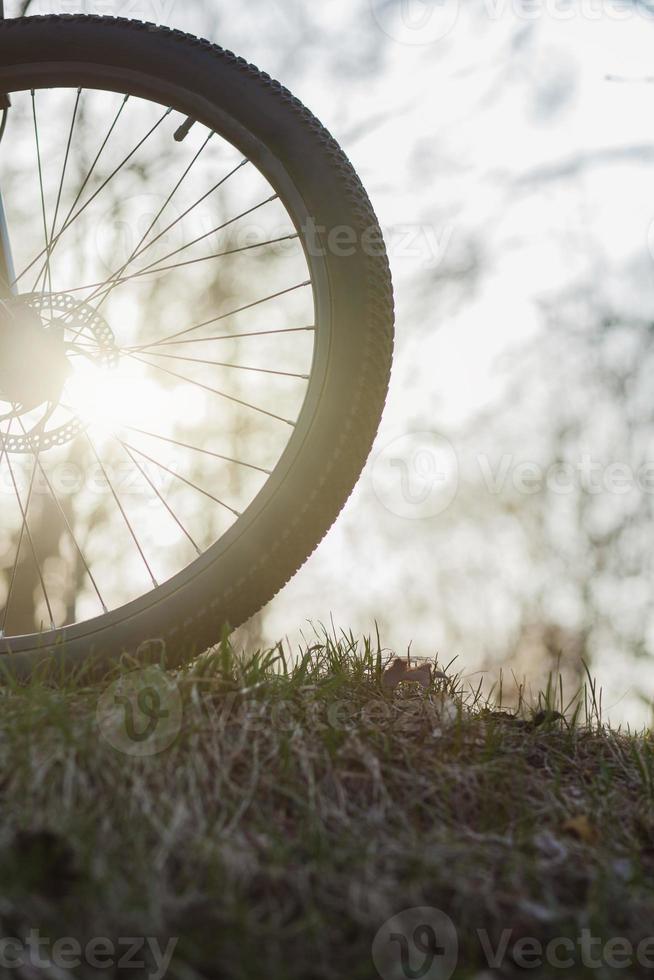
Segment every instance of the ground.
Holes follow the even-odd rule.
[[[0,833],[0,976],[103,976],[285,980],[518,976],[649,976],[654,968],[654,888],[654,751],[650,734],[613,731],[603,724],[591,680],[567,703],[555,683],[531,706],[513,692],[474,693],[457,677],[454,665],[428,690],[404,683],[390,693],[379,682],[389,655],[374,642],[324,633],[291,669],[281,649],[253,654],[234,651],[226,638],[216,650],[177,675],[123,668],[109,685],[58,684],[36,679],[26,686],[8,685],[0,696],[0,787],[3,817]]]

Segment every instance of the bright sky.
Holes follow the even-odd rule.
[[[448,435],[501,393],[496,361],[513,343],[525,341],[539,330],[538,302],[577,281],[600,256],[598,288],[629,311],[651,310],[654,297],[650,243],[654,242],[652,185],[654,85],[645,81],[653,70],[654,13],[621,0],[466,1],[446,0],[279,0],[235,5],[217,0],[191,4],[175,0],[90,0],[85,4],[36,0],[34,12],[82,10],[141,17],[209,36],[279,78],[314,111],[341,142],[367,186],[387,236],[397,293],[398,358],[388,407],[373,459],[398,437],[425,430]],[[441,548],[448,514],[412,521],[391,513],[377,497],[371,463],[336,527],[302,572],[268,608],[264,635],[272,642],[286,633],[294,643],[303,620],[330,621],[353,631],[372,631],[375,616],[382,618],[384,643],[400,652],[412,641],[414,652],[447,660],[458,654],[466,671],[478,670],[487,651],[475,645],[487,626],[479,610],[471,611],[470,641],[448,634],[440,619],[429,562],[440,562],[428,545],[435,530]],[[641,666],[613,651],[596,665],[615,718],[645,718],[632,687],[654,683]],[[407,567],[422,563],[424,574],[407,578]],[[472,272],[457,282],[452,273],[462,268]],[[460,567],[466,567],[465,547],[460,543]],[[496,615],[500,620],[504,609],[498,596]]]
[[[367,0],[330,0],[321,4],[282,1],[240,6],[238,17],[219,16],[217,39],[279,77],[314,110],[343,144],[367,185],[388,238],[397,294],[398,359],[377,453],[402,434],[427,429],[447,434],[498,393],[497,359],[514,341],[525,341],[538,327],[537,299],[556,294],[589,268],[589,240],[602,256],[601,289],[634,312],[651,307],[653,278],[648,242],[654,210],[651,194],[653,84],[641,81],[650,75],[654,17],[620,3],[431,3],[414,0],[405,5],[406,22],[387,16],[389,5]],[[267,611],[264,634],[271,641],[286,633],[295,640],[299,620],[327,621],[332,614],[338,626],[369,632],[374,616],[382,618],[385,644],[447,659],[458,654],[466,671],[479,670],[485,651],[475,645],[485,629],[504,615],[501,597],[489,603],[487,619],[470,608],[471,641],[447,635],[440,618],[429,565],[440,557],[429,548],[430,535],[447,516],[411,521],[388,514],[375,495],[373,469],[370,465],[336,528],[302,572]],[[595,665],[613,718],[646,718],[634,688],[648,683],[642,667],[614,650]],[[467,265],[477,259],[481,271],[467,286],[451,289],[438,280],[439,272]],[[178,4],[170,18],[193,30],[199,25],[188,5]],[[407,565],[422,564],[424,574],[407,578]],[[424,13],[426,27],[412,32],[405,24],[418,23]],[[439,525],[438,548],[448,538]],[[461,547],[460,566],[466,563],[465,543]],[[525,19],[525,8],[540,14]]]

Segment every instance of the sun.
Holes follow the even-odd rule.
[[[118,428],[133,426],[158,426],[171,412],[171,393],[148,376],[147,366],[122,359],[116,367],[109,367],[93,362],[86,358],[80,357],[74,359],[72,372],[66,383],[62,400],[81,420],[102,430],[112,432]]]

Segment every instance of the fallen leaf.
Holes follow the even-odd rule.
[[[581,815],[576,817],[570,818],[563,823],[562,828],[563,832],[568,833],[587,844],[598,844],[600,836],[598,829],[589,819],[586,815]]]
[[[397,658],[384,672],[382,678],[382,686],[393,691],[401,681],[417,682],[424,688],[428,688],[435,678],[446,678],[446,673],[433,669],[428,663],[412,669],[407,662]]]

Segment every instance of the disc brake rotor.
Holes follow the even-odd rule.
[[[95,308],[67,293],[34,293],[22,295],[5,304],[9,314],[16,319],[16,339],[7,341],[15,362],[13,373],[8,367],[5,382],[0,376],[0,404],[4,402],[8,409],[0,414],[0,423],[8,423],[5,431],[0,430],[0,450],[18,454],[41,452],[70,442],[86,429],[87,422],[75,415],[64,422],[57,421],[58,400],[71,367],[69,359],[72,355],[83,357],[99,368],[110,369],[118,367],[119,355],[113,332],[106,321]],[[16,375],[24,371],[24,379]],[[21,431],[12,431],[16,424]],[[24,336],[19,334],[24,326]]]

